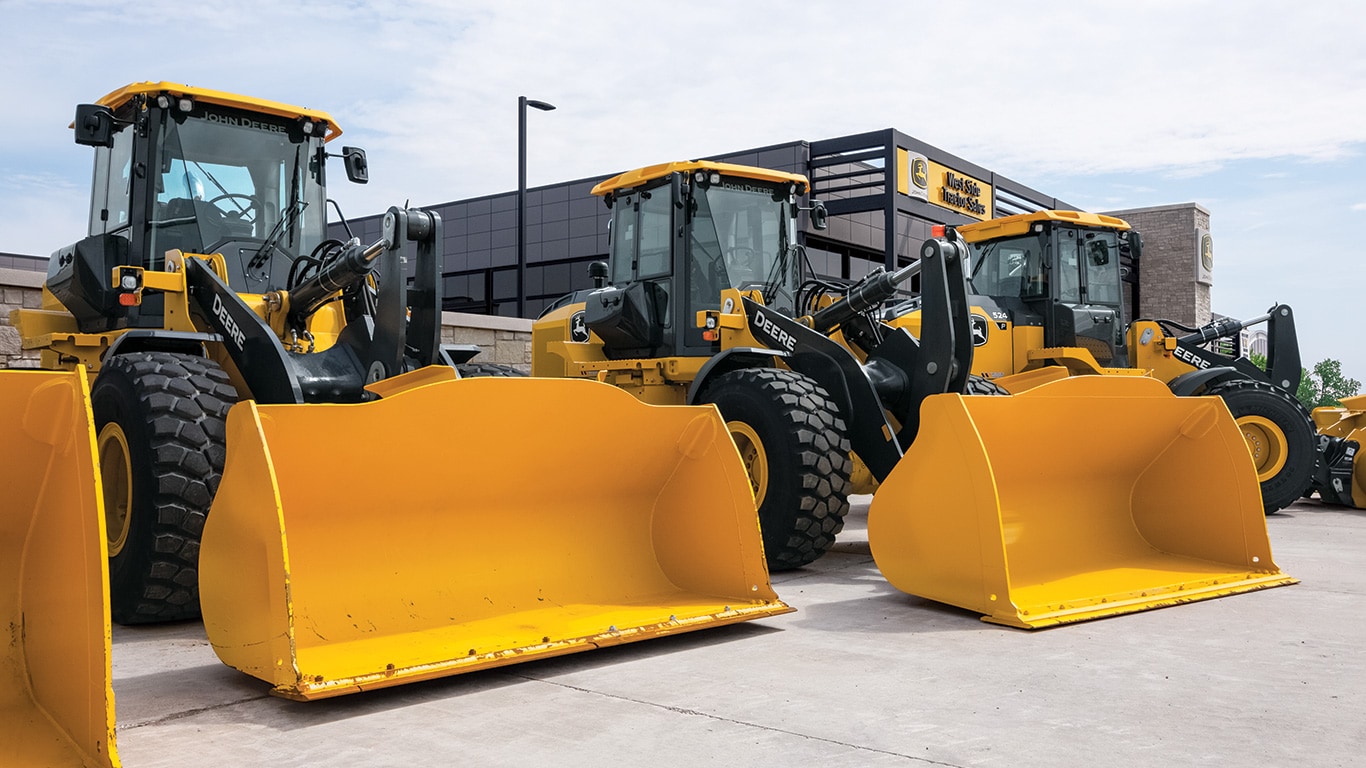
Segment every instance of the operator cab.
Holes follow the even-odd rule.
[[[717,342],[705,340],[695,321],[698,310],[721,310],[721,292],[728,288],[760,291],[766,304],[790,316],[794,312],[799,273],[796,221],[798,195],[806,194],[806,179],[796,175],[710,162],[689,162],[655,166],[621,175],[598,185],[592,192],[603,196],[612,209],[609,277],[612,285],[594,292],[586,299],[586,325],[603,339],[605,353],[612,358],[715,354]]]
[[[1137,233],[1108,226],[1089,226],[1051,218],[1056,212],[1030,214],[1027,227],[988,239],[972,236],[970,227],[961,228],[972,249],[970,288],[973,302],[993,318],[1012,321],[1015,326],[1043,326],[1045,347],[1082,347],[1088,349],[1100,364],[1126,365],[1121,267],[1121,253],[1137,252]]]
[[[161,300],[154,295],[146,306],[111,313],[105,291],[114,265],[138,266],[148,270],[164,270],[166,251],[223,255],[233,291],[257,294],[289,287],[291,273],[326,242],[325,144],[341,131],[327,113],[170,83],[137,83],[111,93],[97,103],[78,106],[75,124],[77,143],[93,146],[96,152],[87,238],[54,254],[49,271],[49,285],[87,331],[111,330],[84,326],[160,324]],[[347,173],[353,181],[365,182],[364,152],[346,147]],[[89,308],[71,307],[72,303],[98,305]]]

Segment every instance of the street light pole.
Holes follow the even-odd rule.
[[[526,166],[527,106],[543,111],[555,110],[554,105],[539,100],[530,100],[524,96],[519,96],[518,104],[519,118],[518,153],[517,254],[517,317],[524,317],[526,313],[526,265],[525,240],[526,197]]]

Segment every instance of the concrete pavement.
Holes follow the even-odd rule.
[[[1350,766],[1366,764],[1366,513],[1302,502],[1268,520],[1274,556],[1282,570],[1302,580],[1302,584],[1034,632],[985,624],[974,614],[901,594],[882,580],[869,553],[865,528],[868,497],[859,497],[837,549],[807,569],[773,576],[776,590],[799,612],[780,617],[311,703],[270,698],[267,685],[218,663],[198,623],[113,630],[118,752],[128,768],[215,766],[598,766],[603,765],[792,766]]]

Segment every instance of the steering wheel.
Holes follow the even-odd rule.
[[[724,250],[724,262],[732,287],[739,287],[740,283],[754,282],[755,274],[759,272],[761,281],[763,266],[759,252],[749,247],[734,247]]]
[[[228,192],[206,201],[217,208],[225,218],[254,225],[258,206],[257,201],[252,196],[242,193]],[[247,204],[243,207],[219,205],[219,202],[238,199],[245,200]]]

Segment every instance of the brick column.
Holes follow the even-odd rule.
[[[1199,247],[1197,230],[1210,231],[1210,212],[1195,203],[1181,204],[1104,212],[1109,215],[1123,219],[1139,232],[1143,240],[1143,254],[1139,268],[1141,305],[1128,318],[1163,318],[1194,326],[1209,322],[1211,315],[1211,286],[1196,282],[1196,256]]]

